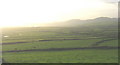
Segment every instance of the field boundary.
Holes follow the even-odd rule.
[[[118,40],[116,39],[105,39],[107,40],[102,40],[94,43],[94,44],[91,45],[93,46],[97,46],[104,42],[110,41],[113,40]]]
[[[30,51],[28,52],[33,51],[61,51],[74,50],[84,50],[97,49],[105,50],[106,48],[106,50],[113,49],[119,49],[120,47],[115,47],[105,46],[102,46],[98,47],[86,47],[74,48],[55,48],[43,49],[35,49],[23,50],[18,50],[6,51],[2,51],[3,53],[8,52],[25,52]]]

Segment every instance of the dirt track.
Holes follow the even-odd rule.
[[[53,40],[44,40],[32,41],[33,42],[40,42],[53,41],[58,41],[71,40],[89,40],[87,39],[57,39]],[[114,40],[116,39],[109,39],[105,40],[99,41],[93,44],[92,46],[96,46],[100,44],[101,43],[108,41]],[[16,44],[28,43],[30,42],[12,42],[10,43],[2,43],[2,45],[5,45]]]
[[[25,43],[29,43],[27,42],[12,42],[8,43],[2,43],[2,45],[6,45],[15,44]]]
[[[86,47],[74,48],[55,48],[43,49],[35,49],[23,50],[18,50],[6,51],[2,51],[3,53],[8,52],[24,52],[37,51],[61,51],[74,50],[84,50],[97,49],[101,49],[105,50],[106,49],[107,50],[112,49],[116,49],[120,48],[120,47],[113,47],[105,46],[102,46],[98,47]]]
[[[58,41],[71,40],[80,40],[82,39],[56,39],[54,40],[44,40],[32,41],[33,42],[40,42],[53,41]],[[11,42],[9,43],[2,43],[2,45],[7,45],[16,44],[29,43],[31,42]],[[82,40],[86,40],[87,39],[83,39]]]
[[[92,46],[97,46],[102,43],[107,41],[116,40],[114,39],[106,39],[108,40],[104,40],[96,42],[97,43],[92,44]]]

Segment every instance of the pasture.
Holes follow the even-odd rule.
[[[20,28],[4,28],[2,31],[2,42],[3,58],[5,61],[5,63],[118,63],[118,44],[117,33],[117,29],[113,28],[93,28],[91,27],[87,28],[71,27],[24,27]]]

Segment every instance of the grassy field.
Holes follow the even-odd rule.
[[[4,56],[4,57],[6,61],[6,62],[17,63],[22,63],[20,62],[25,63],[102,63],[100,62],[105,63],[117,63],[118,59],[117,61],[118,57],[117,54],[117,50],[73,50],[75,51],[71,50],[73,51],[54,51],[42,52],[44,51],[40,52],[23,52],[11,53],[7,53],[3,54],[7,56]]]
[[[113,28],[91,28],[87,28],[71,27],[73,28],[67,27],[60,27],[62,28],[56,27],[26,27],[24,28],[4,28],[2,34],[2,41],[3,45],[2,46],[3,54],[3,58],[6,64],[7,63],[118,63],[118,48],[117,50],[118,44],[117,33],[117,29]]]
[[[92,44],[100,40],[98,39],[94,39],[96,40],[70,40],[66,41],[68,40],[64,41],[50,41],[40,42],[26,43],[13,44],[9,45],[10,44],[6,45],[3,45],[3,51],[14,50],[20,50],[33,49],[43,49],[56,48],[73,48],[84,47],[88,47]]]

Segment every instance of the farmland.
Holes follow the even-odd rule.
[[[3,58],[5,61],[5,63],[118,63],[118,48],[117,29],[114,28],[112,29],[91,28],[93,27],[85,28],[84,29],[79,27],[24,27],[22,28],[4,28],[2,32],[3,38],[2,42]]]
[[[120,39],[118,37],[120,33],[119,24],[120,26],[120,16],[116,14],[120,12],[119,6],[120,0],[1,0],[0,3],[0,13],[0,37],[1,43],[0,41],[1,48],[0,46],[1,52],[0,61],[2,65],[33,65],[31,64],[38,65],[47,64],[58,65],[63,64],[61,65],[66,65],[67,62],[68,64],[69,65],[75,65],[73,64],[84,65],[88,64],[93,65],[119,65],[119,56],[118,52],[120,48],[119,43],[118,45]]]

